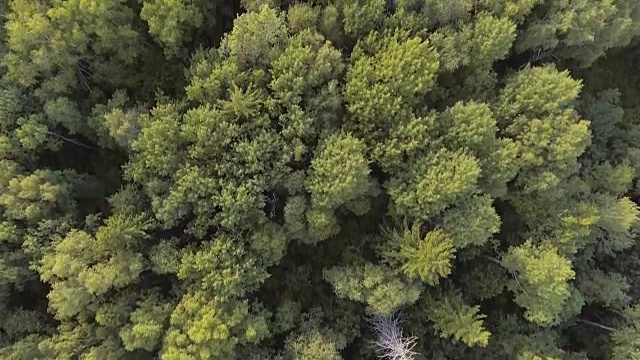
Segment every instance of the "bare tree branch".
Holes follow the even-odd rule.
[[[97,149],[77,141],[58,134],[47,130],[47,134],[58,138],[69,143],[79,146],[83,147],[90,150],[97,150]]]
[[[413,336],[404,336],[401,328],[402,320],[398,314],[389,316],[375,316],[368,319],[371,329],[375,332],[376,336],[375,346],[380,358],[390,360],[414,360],[417,353],[412,350],[416,344],[417,337]]]
[[[583,323],[587,324],[600,328],[604,330],[611,331],[611,332],[616,331],[616,329],[611,327],[607,326],[594,322],[583,319],[578,319],[578,321]]]

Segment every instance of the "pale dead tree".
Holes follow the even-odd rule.
[[[371,330],[375,333],[376,337],[374,344],[379,355],[379,358],[389,360],[414,360],[419,353],[412,351],[416,344],[417,337],[413,336],[404,336],[402,329],[402,319],[400,315],[395,314],[390,316],[374,316],[368,319]]]

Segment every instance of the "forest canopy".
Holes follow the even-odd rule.
[[[114,360],[121,359],[199,360],[502,359],[533,360],[640,359],[640,61],[640,1],[627,0],[0,0],[0,359]]]

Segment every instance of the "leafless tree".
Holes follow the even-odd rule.
[[[375,316],[368,319],[371,330],[376,334],[376,340],[374,344],[381,359],[396,360],[414,360],[417,353],[412,350],[416,344],[417,337],[413,336],[404,336],[402,329],[402,317],[397,314],[389,316]]]

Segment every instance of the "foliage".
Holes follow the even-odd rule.
[[[0,359],[226,359],[323,360],[384,358],[395,359],[640,359],[640,255],[639,234],[640,110],[638,106],[640,7],[636,1],[451,0],[245,0],[223,1],[183,0],[0,0],[0,321]]]

